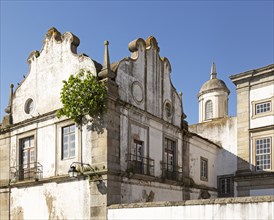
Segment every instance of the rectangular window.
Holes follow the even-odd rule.
[[[258,171],[263,170],[267,170],[271,169],[271,137],[265,137],[267,138],[256,139],[255,142],[256,147],[255,151],[256,155],[256,170]]]
[[[165,138],[164,143],[164,161],[163,166],[164,176],[168,179],[176,179],[176,161],[175,163],[176,155],[176,145],[175,141],[171,140],[167,138]]]
[[[207,181],[208,179],[208,159],[201,157],[200,160],[200,179],[204,181]]]
[[[135,171],[138,173],[144,174],[144,162],[143,164],[144,155],[143,142],[138,140],[134,140],[134,142],[132,150],[132,158],[135,164],[134,165]]]
[[[271,111],[271,102],[269,101],[267,102],[266,102],[255,104],[255,110],[256,114],[258,114]]]
[[[234,195],[234,187],[233,176],[229,175],[226,175],[222,176],[218,176],[218,180],[217,178],[218,184],[218,196],[221,197],[233,197]]]
[[[19,160],[20,166],[19,165],[20,174],[20,179],[24,179],[31,178],[33,175],[35,164],[35,151],[34,140],[34,136],[30,136],[30,137],[23,138],[19,140],[20,148],[20,162]]]
[[[62,130],[62,159],[67,159],[75,157],[75,125],[68,125],[70,126],[63,127]]]
[[[132,153],[135,155],[135,160],[138,161],[142,161],[143,155],[144,157],[143,152],[143,142],[138,140],[134,140],[134,144],[133,151]]]
[[[148,156],[145,156],[145,146],[144,142],[139,140],[133,139],[130,152],[127,156],[128,166],[128,170],[133,172],[134,173],[142,174],[147,175],[154,175],[154,160],[149,158]]]

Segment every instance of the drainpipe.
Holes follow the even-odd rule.
[[[80,134],[81,132],[80,139],[80,151],[81,149],[80,156],[80,160],[82,166],[83,163],[83,148],[82,144],[83,134],[83,126],[81,121]]]
[[[11,219],[11,188],[10,181],[11,183],[10,177],[9,175],[8,190],[8,198],[9,196],[8,201],[8,216],[9,220]],[[11,159],[11,154],[10,156],[11,150],[11,136],[8,138],[10,139],[9,142],[9,158],[8,169],[10,170],[8,170],[10,173]]]

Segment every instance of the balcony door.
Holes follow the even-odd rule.
[[[20,140],[20,179],[27,179],[32,178],[34,174],[35,160],[35,151],[34,140],[34,136],[29,136],[31,137],[27,137]]]
[[[144,155],[143,142],[138,140],[134,140],[134,144],[132,149],[133,159],[135,163],[135,168],[137,173],[144,173],[144,166],[143,161],[144,163],[143,159]]]
[[[175,141],[171,140],[167,138],[165,138],[164,147],[164,161],[163,165],[164,177],[168,179],[176,179],[176,171],[175,164],[176,166],[175,159],[176,145]]]

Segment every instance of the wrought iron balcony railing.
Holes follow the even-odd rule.
[[[183,176],[182,167],[175,166],[170,164],[164,163],[162,163],[162,177],[166,179],[172,180],[181,181],[183,180]]]
[[[154,160],[146,157],[138,156],[140,155],[131,154],[127,154],[128,169],[132,169],[132,172],[142,174],[153,176],[154,176]]]
[[[23,164],[18,166],[12,167],[10,167],[10,178],[11,182],[15,182],[24,180],[28,180],[32,179],[37,180],[41,179],[43,174],[43,166],[38,162],[32,162],[34,163]]]

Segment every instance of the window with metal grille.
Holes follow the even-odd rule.
[[[63,127],[62,130],[62,159],[66,159],[75,157],[75,125],[68,125],[70,126]]]
[[[271,102],[269,101],[267,102],[259,103],[255,105],[255,109],[257,115],[258,114],[271,111]]]
[[[271,137],[265,137],[267,138],[256,139],[256,169],[257,171],[264,170],[269,170],[271,167]]]
[[[211,100],[208,100],[205,104],[205,120],[207,120],[213,118],[213,104]]]
[[[233,176],[231,175],[222,175],[217,177],[218,187],[218,196],[221,197],[233,197],[234,195],[234,187]]]

